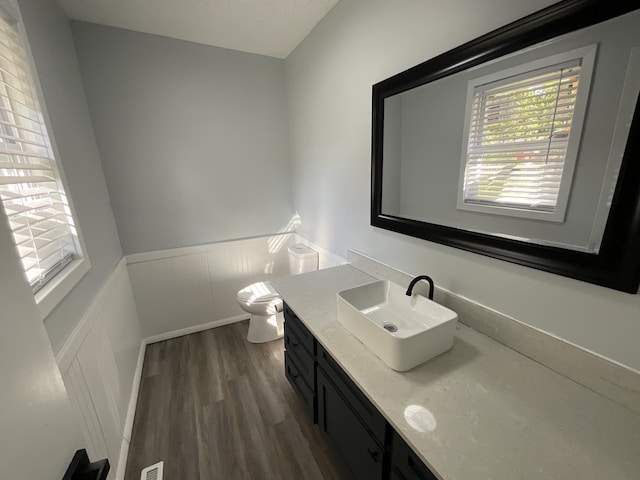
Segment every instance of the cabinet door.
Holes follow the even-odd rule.
[[[397,478],[401,480],[437,480],[437,479],[405,442],[396,432],[394,432],[392,442],[392,473],[396,476],[391,478]]]
[[[315,340],[313,336],[303,323],[289,307],[285,302],[283,309],[285,321],[285,329],[288,328],[293,331],[303,347],[307,350],[312,357],[315,356]]]
[[[300,369],[294,357],[286,351],[284,356],[285,364],[285,375],[300,399],[303,403],[312,423],[316,423],[316,398],[315,393],[307,384],[300,372]]]
[[[383,451],[369,433],[345,400],[324,373],[322,369],[318,368],[317,373],[318,403],[318,424],[325,439],[350,475],[351,478],[359,480],[382,480],[383,468]]]

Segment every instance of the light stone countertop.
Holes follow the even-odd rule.
[[[394,372],[358,340],[343,328],[337,319],[336,292],[377,280],[349,265],[344,265],[319,271],[271,281],[286,302],[350,377],[436,475],[445,480],[640,480],[640,416],[458,322],[453,349],[405,373]]]

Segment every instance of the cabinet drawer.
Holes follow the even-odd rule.
[[[385,446],[385,436],[387,429],[387,423],[383,416],[369,400],[365,396],[335,361],[319,343],[317,347],[318,353],[318,363],[333,382],[344,397],[361,420],[381,446]]]
[[[286,377],[301,400],[309,416],[314,424],[316,421],[316,397],[313,390],[306,383],[298,367],[294,358],[286,351],[284,356],[285,364],[285,373]]]
[[[284,339],[286,354],[293,358],[295,366],[304,379],[311,390],[315,390],[315,369],[314,360],[310,353],[304,348],[299,338],[291,328],[286,328]]]
[[[327,377],[321,369],[317,372],[318,395],[318,424],[323,436],[334,452],[343,469],[348,473],[348,478],[356,480],[382,480],[383,476],[385,459],[384,450],[374,439],[345,399],[332,382]]]
[[[309,353],[313,357],[315,354],[314,344],[315,346],[315,340],[312,334],[291,309],[285,303],[283,309],[284,310],[285,326],[285,331],[288,327],[297,336],[301,344]]]
[[[399,480],[438,480],[418,457],[402,438],[394,431],[392,443],[392,472]]]

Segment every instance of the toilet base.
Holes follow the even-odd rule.
[[[274,315],[259,315],[251,314],[247,339],[250,343],[263,343],[272,341],[283,337],[284,333],[284,319],[282,311]]]

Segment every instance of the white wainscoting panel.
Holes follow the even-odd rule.
[[[97,414],[92,402],[90,393],[84,375],[77,358],[74,358],[63,378],[70,400],[78,418],[78,422],[80,426],[86,442],[86,449],[91,460],[96,460],[109,457],[109,453],[107,447]]]
[[[89,455],[92,460],[108,458],[112,467],[108,479],[114,479],[121,472],[117,472],[123,444],[127,445],[130,431],[125,431],[125,423],[131,424],[130,398],[137,390],[134,382],[142,339],[140,325],[125,261],[122,259],[57,355],[56,359],[85,439]]]
[[[119,395],[116,399],[117,403],[117,409],[122,428],[128,411],[134,376],[137,366],[142,339],[141,328],[126,264],[123,260],[120,267],[115,271],[100,312],[97,323],[104,329],[112,351],[117,373]]]
[[[129,264],[128,268],[141,325],[143,338],[208,322],[214,318],[213,301],[206,253],[198,253]]]
[[[97,321],[85,339],[77,357],[77,361],[79,365],[101,428],[110,461],[116,464],[119,456],[122,439],[122,428],[123,424],[118,411],[117,400],[120,395],[118,374],[115,360],[110,343],[102,326]]]
[[[194,247],[135,254],[127,257],[129,273],[144,337],[163,338],[166,333],[189,331],[193,327],[218,321],[236,320],[248,317],[236,303],[237,291],[252,283],[281,277],[289,275],[288,247],[296,241],[295,234],[279,234]]]

